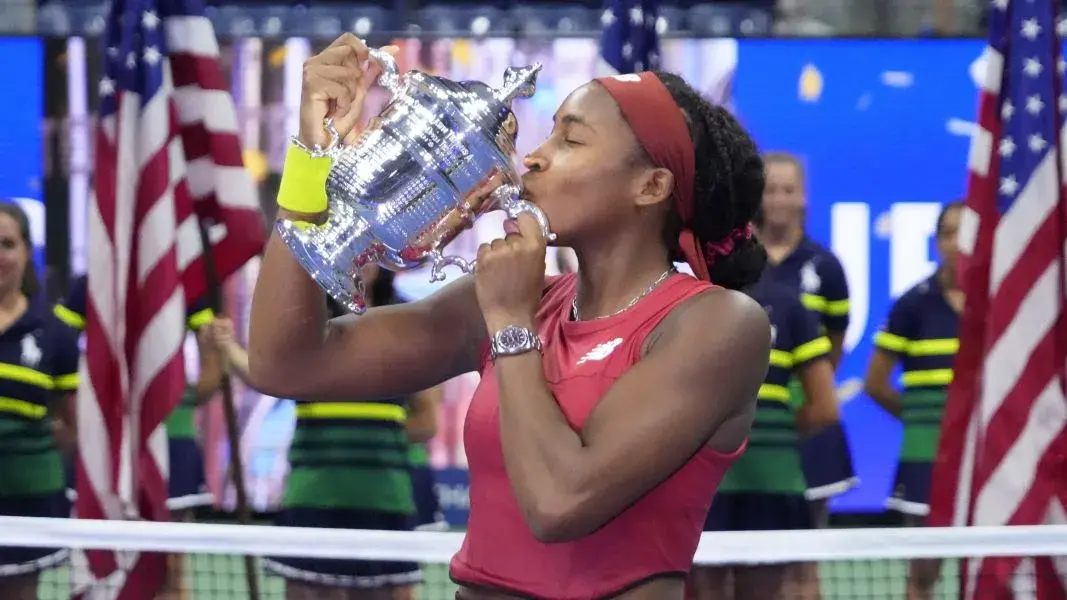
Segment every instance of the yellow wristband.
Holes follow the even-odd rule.
[[[290,143],[288,147],[277,199],[278,206],[291,212],[307,214],[318,214],[327,210],[326,182],[332,165],[332,159],[328,157],[314,158],[295,144]]]

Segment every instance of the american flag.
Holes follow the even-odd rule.
[[[234,105],[218,60],[218,45],[198,0],[114,0],[109,13],[105,73],[99,87],[101,112],[96,141],[95,187],[89,210],[89,253],[85,359],[77,403],[79,442],[76,514],[79,518],[169,520],[166,507],[168,462],[166,433],[162,423],[177,404],[186,382],[182,355],[186,306],[206,292],[201,226],[207,227],[219,278],[226,277],[259,252],[266,238],[253,185],[243,167]],[[93,550],[76,557],[75,590],[77,597],[131,599],[153,598],[166,574],[165,556]]]
[[[601,16],[602,33],[600,58],[598,62],[597,75],[602,76],[625,74],[658,69],[660,65],[660,47],[657,27],[659,2],[654,0],[609,0]]]
[[[981,92],[978,128],[972,139],[968,201],[960,225],[960,283],[966,295],[954,380],[949,392],[931,493],[930,525],[989,526],[1067,522],[1067,393],[1067,297],[1065,293],[1067,218],[1063,117],[1067,99],[1062,93],[1063,63],[1052,0],[993,0],[990,13],[991,31],[985,57],[987,72]],[[1038,557],[990,557],[971,560],[961,572],[961,598],[969,600],[1013,598],[1065,599],[1066,563]]]

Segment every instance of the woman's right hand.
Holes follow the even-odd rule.
[[[360,119],[367,91],[381,73],[376,61],[370,59],[368,49],[364,42],[351,33],[345,33],[320,53],[310,58],[304,63],[299,132],[299,140],[309,146],[325,146],[329,140],[322,122],[330,116],[343,139],[354,130]],[[395,54],[400,48],[389,45],[382,50]]]

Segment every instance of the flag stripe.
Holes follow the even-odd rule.
[[[1055,7],[1050,0],[996,1],[991,8],[986,70],[979,107],[979,133],[972,140],[967,206],[961,219],[959,273],[966,300],[960,327],[960,348],[946,405],[939,450],[932,478],[929,525],[1012,525],[1045,523],[1062,512],[1067,486],[1062,458],[1067,442],[1067,320],[1064,285],[1067,211],[1063,169],[1064,149],[1062,82],[1057,74],[1061,42],[1055,31]],[[1067,599],[1065,582],[1049,557],[989,557],[970,561],[961,570],[961,598],[968,600],[1008,599],[1020,594],[1042,600]]]
[[[217,226],[222,233],[210,251],[217,259],[219,277],[226,277],[261,250],[265,236],[251,179],[227,175],[242,167],[234,106],[218,61],[218,44],[197,0],[113,0],[108,19],[106,69],[101,85],[101,116],[98,127],[94,190],[89,211],[89,266],[85,356],[81,369],[84,382],[78,393],[79,469],[76,511],[78,518],[167,520],[167,438],[163,422],[178,403],[186,383],[183,356],[186,306],[206,291],[201,225]],[[166,556],[109,550],[86,552],[75,556],[75,597],[141,600],[154,595],[165,579]]]

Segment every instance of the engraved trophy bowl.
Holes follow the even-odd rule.
[[[518,126],[510,102],[533,95],[540,65],[506,69],[502,86],[496,89],[478,81],[457,82],[415,71],[400,75],[392,55],[374,48],[369,54],[383,69],[378,83],[392,94],[386,106],[352,145],[344,145],[330,118],[323,124],[330,137],[326,148],[307,149],[314,156],[329,156],[333,162],[326,185],[327,219],[322,225],[280,220],[278,226],[279,235],[301,265],[328,294],[357,315],[366,310],[361,274],[363,266],[373,263],[395,272],[431,264],[431,281],[443,281],[445,267],[454,266],[466,273],[473,271],[474,263],[442,253],[446,245],[487,211],[504,210],[511,219],[526,211],[536,218],[546,238],[553,239],[544,212],[519,197],[520,181],[513,164]]]

